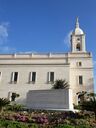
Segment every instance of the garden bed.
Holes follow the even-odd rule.
[[[34,111],[26,112],[18,112],[6,111],[0,114],[0,128],[96,128],[96,122],[94,118],[94,114],[92,113],[84,112],[86,113],[82,112],[78,113],[68,112],[52,111],[42,111],[32,110]]]

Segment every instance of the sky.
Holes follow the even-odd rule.
[[[94,70],[94,81],[96,78],[96,0],[0,0],[0,53],[14,53],[27,52],[25,53],[36,52],[44,53],[53,52],[70,52],[70,46],[69,41],[70,33],[74,30],[75,26],[76,17],[79,17],[80,27],[81,28],[82,28],[86,35],[86,44],[87,50],[88,52],[92,52],[93,56]],[[94,85],[96,86],[96,80]],[[95,86],[95,92],[96,91],[96,87]]]

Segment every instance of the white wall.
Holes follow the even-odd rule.
[[[26,93],[30,90],[34,90],[51,89],[52,87],[52,86],[48,81],[48,72],[49,72],[53,71],[54,73],[54,80],[59,79],[67,79],[65,80],[69,82],[69,65],[65,64],[67,65],[29,65],[25,64],[27,65],[4,65],[0,66],[0,72],[2,72],[2,77],[0,83],[0,97],[8,97],[8,92],[15,92],[20,94],[20,97],[18,98],[18,102],[21,102],[25,104],[26,100]],[[17,84],[13,84],[9,82],[11,82],[11,73],[13,72],[18,72],[19,74],[19,78],[17,82]],[[29,83],[29,74],[31,71],[36,72],[36,80],[35,84]]]
[[[76,54],[71,54],[71,56],[68,61],[69,61],[70,65],[70,82],[71,88],[73,91],[73,99],[76,104],[77,96],[76,98],[76,93],[78,92],[85,91],[89,92],[93,92],[94,90],[94,81],[93,68],[93,64],[91,54],[89,54],[89,55],[85,53],[86,54],[82,53],[83,54],[78,53]],[[83,83],[81,86],[79,83],[79,76],[82,76],[83,78]],[[78,67],[77,62],[81,62],[82,64],[80,67],[79,65]]]
[[[33,56],[27,55],[18,55],[14,56],[10,55],[0,55],[0,72],[2,72],[2,77],[0,81],[0,97],[8,97],[8,92],[15,92],[20,94],[20,96],[17,101],[25,104],[26,102],[26,95],[29,90],[42,90],[51,89],[52,87],[52,85],[48,83],[48,72],[54,72],[55,81],[57,79],[66,79],[66,81],[68,81],[73,92],[73,97],[74,103],[77,102],[76,92],[86,90],[86,89],[92,91],[93,91],[93,68],[92,57],[90,53],[69,53],[65,54],[51,54],[50,56],[48,55],[37,55],[37,54]],[[34,72],[35,71],[37,75],[36,83],[34,84],[29,84],[29,73],[33,71]],[[17,84],[14,84],[10,83],[11,79],[11,73],[14,72],[18,72],[19,74],[19,78]],[[84,84],[82,86],[78,85],[77,77],[80,75],[84,76],[83,77]],[[75,64],[78,62],[81,61],[83,66],[79,67]]]

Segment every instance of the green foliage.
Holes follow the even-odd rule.
[[[78,113],[70,112],[72,111],[67,112],[66,110],[66,112],[62,111],[51,111],[35,110],[31,112],[20,111],[20,112],[5,111],[2,113],[0,113],[0,128],[95,128],[96,124],[96,121],[94,120],[94,116],[93,112],[84,111],[84,112],[82,111]]]
[[[77,125],[79,126],[75,125],[76,126],[72,125],[61,124],[57,125],[41,125],[37,124],[39,125],[33,123],[27,124],[29,123],[23,123],[15,121],[4,120],[0,120],[0,128],[92,128],[90,126],[86,125]]]
[[[3,126],[5,128],[28,128],[28,126],[22,123],[21,123],[14,121],[1,120],[0,122],[1,126]]]
[[[15,112],[24,110],[24,106],[20,104],[11,104],[13,105],[8,105],[6,108],[6,110],[15,111]]]
[[[68,81],[67,83],[66,80],[59,79],[61,80],[56,80],[54,84],[53,85],[53,89],[64,89],[69,87]]]
[[[91,127],[87,125],[88,126],[84,125],[75,126],[69,125],[61,124],[55,127],[56,128],[91,128]]]
[[[35,124],[30,124],[30,125],[23,123],[15,121],[1,120],[0,121],[0,128],[37,128],[39,127]]]
[[[86,91],[82,91],[82,92],[75,93],[77,94],[79,99],[80,99],[80,103],[82,103],[85,99],[85,95],[88,93]]]
[[[3,110],[1,109],[10,103],[10,101],[8,99],[4,98],[0,98],[0,112]]]
[[[61,124],[56,127],[54,128],[76,128],[74,126]]]
[[[81,109],[80,105],[77,105],[73,104],[74,109],[80,110]]]
[[[82,126],[77,126],[74,128],[93,128],[91,127],[87,125],[88,126],[84,125],[80,125]]]
[[[86,98],[81,102],[80,103],[79,105],[78,105],[81,110],[85,110],[94,112],[95,114],[95,120],[96,118],[96,94],[94,93],[87,93]]]
[[[81,104],[81,106],[83,110],[87,110],[91,111],[96,112],[96,98],[95,94],[91,93],[86,96],[88,96],[86,100]]]

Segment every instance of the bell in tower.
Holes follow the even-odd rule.
[[[79,22],[78,17],[76,20],[75,29],[72,33],[71,38],[71,52],[86,52],[85,43],[85,34],[81,28],[79,26]]]

